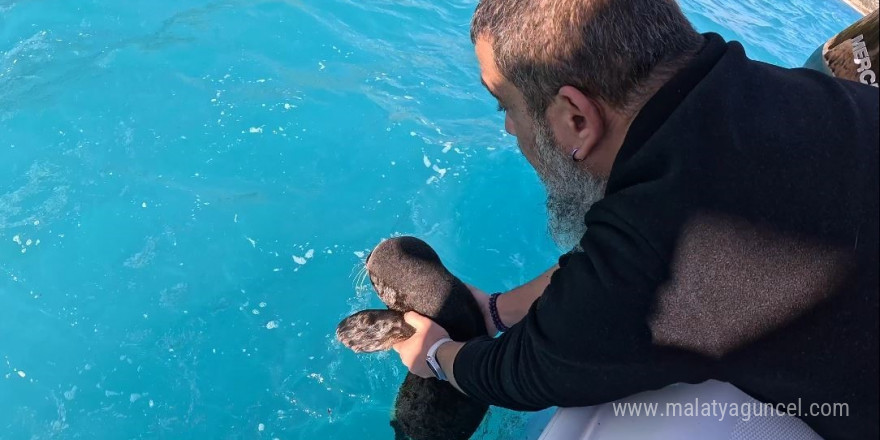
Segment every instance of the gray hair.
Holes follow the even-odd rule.
[[[684,15],[674,0],[481,0],[474,14],[470,36],[475,44],[479,37],[491,40],[496,64],[501,74],[523,93],[529,111],[537,119],[542,119],[552,99],[563,85],[574,86],[586,95],[623,111],[641,102],[656,77],[672,71],[700,48],[702,39]]]

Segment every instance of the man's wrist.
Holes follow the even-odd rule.
[[[498,302],[502,295],[500,292],[490,295],[489,300],[489,314],[493,323],[493,325],[498,332],[505,332],[510,329],[504,322],[499,313]]]
[[[443,337],[435,342],[428,350],[426,356],[426,362],[436,378],[440,380],[447,380],[447,376],[442,366],[437,359],[437,352],[442,345],[454,341],[448,337]]]
[[[450,342],[445,342],[437,348],[435,356],[437,360],[440,364],[449,382],[457,389],[461,391],[455,378],[454,373],[454,363],[459,351],[465,344],[461,342],[452,341]]]
[[[498,297],[496,305],[498,312],[500,318],[506,326],[510,327],[521,321],[528,313],[534,301],[541,297],[546,289],[549,285],[553,274],[560,266],[555,265],[542,274],[528,283],[513,289],[506,293]]]
[[[527,309],[523,309],[520,303],[522,302],[519,297],[516,290],[514,290],[509,292],[499,295],[496,301],[496,306],[499,318],[505,326],[510,327],[521,320],[525,316]]]

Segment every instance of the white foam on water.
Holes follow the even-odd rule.
[[[253,239],[249,237],[245,237],[251,244],[254,249],[256,246],[256,241]]]
[[[75,398],[77,390],[78,390],[77,386],[73,386],[70,390],[64,392],[63,394],[66,400],[72,400]]]
[[[26,377],[26,373],[22,370],[18,370],[17,373],[19,377],[24,378]]]
[[[364,258],[364,254],[365,255],[363,251],[354,251],[353,254],[359,258]]]
[[[130,403],[133,403],[140,399],[142,396],[141,394],[137,393],[131,393],[129,399]]]
[[[267,303],[265,302],[261,302],[258,304],[260,308],[265,308],[267,305]]]
[[[426,156],[428,155],[423,155],[423,162],[425,166],[426,167],[430,168],[432,164],[431,163],[430,159]]]
[[[266,323],[265,327],[269,330],[278,328],[279,326],[278,322],[273,320]]]
[[[449,152],[452,148],[452,143],[450,142],[446,142],[442,145],[444,145],[444,148],[440,151],[445,154]]]
[[[265,430],[265,425],[263,423],[259,423],[257,427],[257,429],[260,433],[261,432]]]
[[[147,266],[155,256],[155,249],[157,242],[157,238],[153,237],[147,237],[143,249],[126,259],[123,263],[124,266],[129,268],[138,269]]]
[[[292,258],[295,263],[302,265],[306,264],[307,261],[306,258],[294,255]]]
[[[254,134],[258,134],[263,132],[263,131],[262,127],[250,127],[249,129],[249,133]]]
[[[314,254],[314,249],[310,249],[306,251],[305,256],[306,259],[310,259],[313,258]]]
[[[21,245],[21,240],[20,235],[16,234],[18,235],[13,236],[12,241],[16,243],[17,244]]]
[[[147,204],[146,202],[142,202],[141,207],[143,208],[147,208]]]
[[[155,407],[154,406],[154,402],[151,398],[148,402],[148,406],[151,408]]]

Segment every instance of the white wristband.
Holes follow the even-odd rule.
[[[446,337],[447,338],[442,338],[434,343],[429,349],[427,353],[426,361],[429,367],[432,371],[437,379],[446,381],[447,378],[440,365],[436,358],[436,352],[439,348],[439,347],[448,342],[454,341],[450,338]]]

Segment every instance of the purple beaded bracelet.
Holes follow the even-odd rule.
[[[505,326],[501,320],[498,312],[497,305],[497,300],[501,293],[495,293],[490,295],[489,304],[489,308],[490,314],[494,324],[498,331],[505,332],[509,330],[509,327]]]

